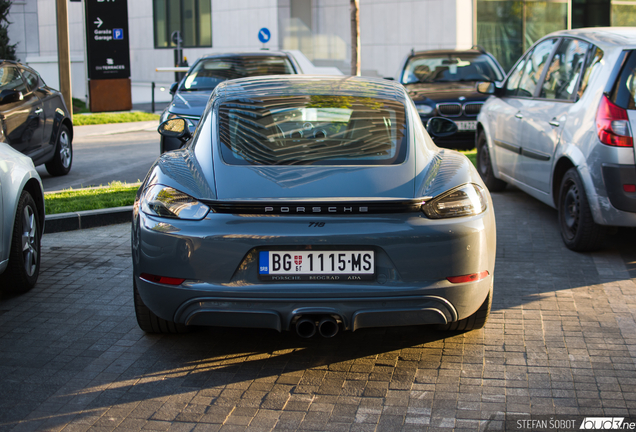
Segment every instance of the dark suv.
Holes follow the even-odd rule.
[[[212,55],[200,58],[192,65],[184,78],[179,82],[172,85],[170,91],[174,99],[161,115],[161,123],[177,115],[188,120],[190,129],[193,131],[198,123],[212,91],[219,83],[232,79],[264,75],[298,74],[302,72],[298,64],[292,56],[285,52],[263,50],[255,52],[229,53]],[[179,139],[160,137],[160,153],[180,148],[182,143]]]
[[[30,157],[35,165],[45,164],[47,171],[54,176],[66,175],[71,169],[73,154],[72,148],[73,124],[61,93],[47,86],[36,71],[17,62],[0,60],[0,121],[2,128],[2,140],[15,149]]]
[[[458,133],[448,138],[435,138],[436,145],[443,147],[467,149],[474,148],[476,119],[487,96],[476,91],[476,84],[480,81],[501,81],[505,78],[502,68],[492,55],[480,49],[468,50],[441,50],[412,52],[403,62],[398,79],[406,88],[415,103],[424,126],[431,117],[440,116],[451,118],[458,125]]]

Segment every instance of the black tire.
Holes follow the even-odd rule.
[[[173,334],[187,333],[189,329],[187,326],[162,319],[153,313],[143,302],[138,292],[135,281],[133,281],[134,297],[134,303],[136,316],[139,327],[146,333]]]
[[[36,283],[39,275],[41,250],[40,245],[42,231],[40,225],[40,220],[36,204],[29,192],[23,191],[20,196],[14,221],[8,266],[0,277],[0,283],[5,293],[21,293],[30,290]]]
[[[443,331],[469,331],[483,328],[487,322],[491,310],[492,302],[493,290],[491,286],[488,295],[478,310],[473,314],[467,318],[444,325],[440,325],[438,328]]]
[[[583,183],[575,167],[573,167],[566,172],[562,180],[559,195],[558,215],[560,228],[563,241],[568,248],[575,251],[590,251],[598,249],[601,245],[607,231],[606,227],[599,225],[594,222],[585,191]]]
[[[69,173],[72,165],[73,157],[72,140],[71,135],[68,129],[65,125],[61,125],[53,158],[45,164],[46,169],[49,174],[53,176],[61,176]]]
[[[486,187],[492,192],[496,192],[503,191],[505,188],[507,183],[495,177],[493,173],[492,164],[486,139],[484,132],[481,132],[478,137],[477,142],[477,169]]]

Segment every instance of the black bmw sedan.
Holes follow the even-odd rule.
[[[13,61],[0,60],[0,141],[6,143],[16,150],[30,157],[35,165],[45,164],[48,173],[53,176],[67,175],[71,168],[73,155],[72,146],[73,124],[61,93],[47,86],[37,72],[29,67]]]
[[[187,119],[191,130],[195,129],[213,90],[218,84],[226,80],[265,75],[296,74],[302,73],[300,67],[292,55],[285,52],[262,50],[261,51],[217,54],[203,57],[199,59],[192,65],[184,78],[179,83],[175,82],[170,89],[173,98],[170,104],[161,115],[161,122],[177,116]],[[183,145],[179,140],[160,136],[160,153],[177,149]]]
[[[477,82],[483,81],[498,82],[503,80],[505,75],[503,69],[492,55],[480,49],[468,50],[440,50],[411,52],[402,65],[398,79],[405,87],[415,103],[421,119],[424,124],[432,117],[441,116],[450,118],[457,124],[459,132],[449,138],[436,138],[437,146],[450,148],[469,149],[474,147],[476,119],[485,100],[488,96],[477,92],[476,87]]]

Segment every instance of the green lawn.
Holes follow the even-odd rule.
[[[154,120],[159,120],[160,115],[143,112],[119,112],[115,113],[104,113],[82,114],[73,115],[73,126],[91,125],[104,124],[119,123],[134,122]]]
[[[118,182],[112,182],[106,187],[79,189],[69,189],[54,193],[45,193],[45,212],[47,215],[70,212],[127,206],[134,204],[135,196],[140,184],[129,184]]]

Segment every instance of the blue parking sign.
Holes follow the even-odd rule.
[[[115,28],[117,29],[113,29],[113,39],[116,40],[123,40],[124,37],[123,30],[122,28]]]

